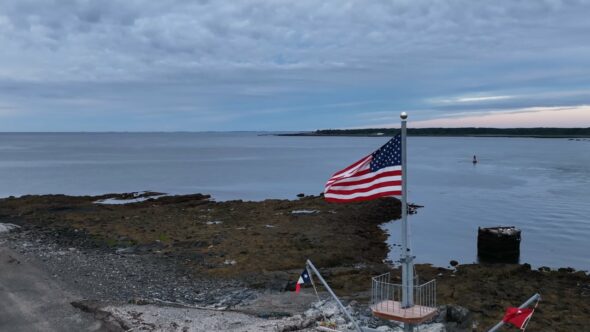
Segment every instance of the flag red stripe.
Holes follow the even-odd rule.
[[[367,156],[363,158],[351,165],[342,170],[339,171],[333,174],[332,178],[335,177],[336,177],[358,166],[366,161],[368,161],[366,160],[372,156],[370,155]]]
[[[334,194],[329,192],[325,193],[325,198],[328,199],[354,199],[360,197],[366,197],[379,194],[384,192],[399,191],[401,190],[401,187],[397,186],[399,187],[388,187],[376,188],[371,191],[365,192],[357,192],[344,195]]]
[[[328,180],[326,185],[329,185],[334,182],[339,180],[346,179],[352,176],[358,176],[362,174],[365,174],[370,172],[370,162],[371,160],[369,155],[369,159],[365,158],[365,159],[360,161],[364,161],[364,164],[358,166],[358,168],[351,171],[349,173],[342,171],[339,172],[334,175]]]
[[[330,181],[326,184],[326,188],[330,187],[335,184],[342,186],[349,182],[360,181],[360,180],[376,178],[382,176],[380,175],[390,171],[401,170],[401,166],[393,166],[391,167],[383,168],[375,172],[371,172],[370,170],[365,170],[357,172],[349,176],[340,178]]]
[[[401,190],[399,191],[389,191],[376,194],[368,196],[357,197],[353,198],[335,198],[325,197],[326,201],[331,202],[339,203],[346,202],[355,202],[366,201],[382,197],[395,196],[401,196],[402,194]]]
[[[354,174],[355,178],[357,176],[361,176],[367,174],[371,172],[370,168],[365,168],[367,169],[362,169],[355,172]],[[349,177],[335,178],[334,177],[329,180],[332,180],[346,179]]]
[[[333,189],[331,188],[326,191],[326,193],[333,194],[342,195],[346,195],[355,193],[359,193],[368,192],[378,188],[389,187],[400,187],[401,189],[401,181],[389,181],[387,182],[377,183],[368,187],[364,188],[359,188],[347,190],[345,189]]]
[[[346,178],[346,181],[336,181],[331,184],[331,186],[336,186],[342,183],[342,185],[350,186],[362,184],[369,183],[379,178],[384,177],[397,176],[401,176],[402,174],[401,170],[394,170],[392,171],[388,171],[381,173],[376,173],[375,176],[362,179],[354,181],[349,181],[357,177]]]

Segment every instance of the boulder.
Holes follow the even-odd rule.
[[[466,308],[456,305],[447,305],[446,316],[446,322],[456,323],[459,329],[470,329],[473,324],[473,316],[471,312]]]
[[[8,223],[0,223],[0,233],[9,232],[16,229],[20,228],[20,226],[14,224]]]

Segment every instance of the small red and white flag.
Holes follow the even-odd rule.
[[[372,200],[380,197],[393,196],[401,197],[402,193],[402,149],[401,136],[399,133],[383,146],[376,151],[344,169],[337,172],[328,180],[325,186],[324,195],[325,199],[330,202],[348,202]]]
[[[299,293],[302,284],[311,284],[311,279],[307,269],[304,269],[304,270],[301,274],[296,284],[296,288],[295,289],[296,293]]]
[[[522,330],[524,330],[535,310],[531,308],[524,308],[522,309],[513,307],[509,307],[506,311],[503,320],[504,323],[510,324]]]

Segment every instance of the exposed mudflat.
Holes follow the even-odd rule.
[[[303,269],[306,259],[310,259],[318,266],[326,268],[381,264],[387,253],[386,235],[377,225],[399,217],[399,202],[394,199],[347,205],[328,204],[318,197],[306,197],[295,201],[281,200],[268,200],[261,202],[245,202],[239,201],[219,202],[209,201],[208,196],[198,195],[164,197],[131,204],[107,205],[94,203],[110,195],[98,197],[44,196],[28,196],[0,201],[0,220],[16,224],[39,237],[52,237],[59,245],[95,249],[110,253],[147,255],[164,258],[196,276],[206,276],[239,280],[251,286],[278,289],[284,288],[288,280],[296,277],[286,271]],[[358,268],[356,274],[367,270]]]
[[[297,200],[268,200],[260,202],[227,201],[214,203],[205,195],[167,196],[149,199],[158,192],[141,195],[131,194],[75,197],[62,195],[28,196],[0,200],[0,222],[21,226],[1,236],[0,244],[38,261],[50,273],[89,299],[101,301],[165,303],[172,302],[218,309],[237,308],[247,312],[249,308],[261,317],[290,315],[295,312],[287,306],[277,313],[271,300],[267,306],[256,300],[270,292],[279,293],[292,288],[307,259],[311,259],[338,294],[349,300],[356,299],[360,305],[367,305],[370,292],[370,277],[393,269],[385,261],[388,251],[385,241],[387,236],[378,225],[400,216],[400,203],[393,198],[354,204],[329,204],[320,197],[304,197]],[[478,331],[483,331],[500,320],[506,307],[518,305],[536,292],[542,293],[543,299],[529,327],[530,331],[566,331],[583,330],[590,325],[590,277],[585,273],[567,269],[534,271],[527,265],[461,265],[455,270],[423,266],[416,267],[423,280],[436,278],[438,283],[438,304],[458,304],[470,310]],[[115,199],[133,199],[131,204],[101,204],[96,202]]]

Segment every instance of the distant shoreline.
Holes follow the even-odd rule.
[[[408,136],[441,137],[508,137],[512,138],[517,137],[540,138],[566,138],[571,139],[590,138],[590,128],[509,128],[505,129],[493,128],[408,128]],[[338,136],[351,137],[386,137],[393,136],[399,133],[399,129],[383,128],[372,128],[368,129],[328,129],[303,132],[274,134],[277,136],[289,136],[322,137]]]

